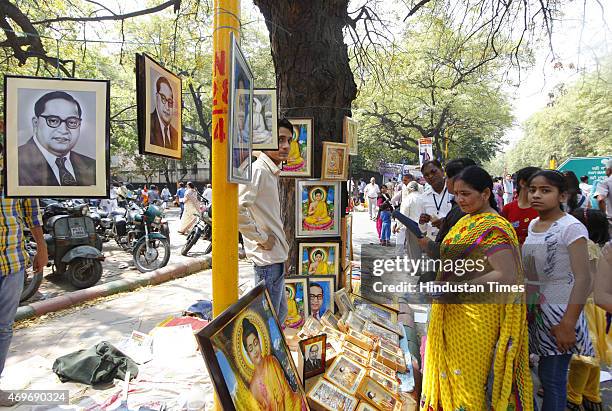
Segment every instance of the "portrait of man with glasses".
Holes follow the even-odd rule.
[[[172,119],[175,114],[175,100],[170,82],[166,77],[160,76],[155,83],[155,107],[150,117],[150,144],[172,150],[178,150],[179,139],[177,130],[171,124]]]
[[[83,154],[77,153],[74,149],[80,139],[87,138],[95,139],[95,136],[81,136],[81,127],[83,120],[83,111],[80,103],[69,93],[62,91],[53,91],[45,94],[35,102],[31,121],[32,127],[32,135],[26,143],[18,147],[18,178],[20,186],[91,186],[96,185],[96,160]],[[93,140],[88,144],[95,144]]]

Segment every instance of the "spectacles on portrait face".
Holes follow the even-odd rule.
[[[309,298],[313,300],[323,300],[323,294],[309,294]]]
[[[42,115],[41,113],[40,117],[44,118],[48,127],[53,128],[58,128],[62,123],[66,123],[66,127],[69,129],[76,129],[81,126],[82,119],[77,117],[68,117],[65,119],[60,118],[59,116],[53,115]]]
[[[172,107],[174,102],[172,98],[173,97],[168,98],[161,93],[157,93],[160,97],[163,105],[167,105],[168,107]]]

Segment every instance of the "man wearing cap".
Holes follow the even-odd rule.
[[[612,159],[609,159],[606,163],[606,167],[605,171],[607,178],[600,182],[597,186],[596,191],[594,195],[598,202],[599,209],[606,214],[611,224],[609,227],[609,229],[612,236]]]

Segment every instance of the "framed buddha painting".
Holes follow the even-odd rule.
[[[280,177],[310,177],[312,174],[312,156],[313,134],[313,118],[287,118],[293,127],[293,137],[290,145],[290,149],[287,162],[283,164]]]
[[[298,275],[339,275],[340,258],[339,254],[340,250],[340,242],[299,242],[298,263]]]
[[[296,186],[295,190],[296,200],[296,221],[295,225],[297,238],[315,237],[336,237],[340,235],[340,182],[328,182],[317,180],[296,180]]]

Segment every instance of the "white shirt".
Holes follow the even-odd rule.
[[[380,191],[379,187],[375,182],[374,184],[370,183],[365,187],[365,191],[364,192],[367,197],[371,199],[373,198],[377,198]]]
[[[278,186],[280,169],[265,153],[261,153],[258,158],[252,165],[252,182],[248,185],[240,184],[238,201],[239,205],[239,229],[243,236],[246,255],[258,266],[270,265],[287,261],[289,248],[286,240],[282,221]],[[268,239],[267,231],[276,236],[276,242],[271,250],[264,250],[258,245],[265,243]]]
[[[599,182],[595,191],[595,196],[602,195],[605,199],[606,209],[606,213],[608,218],[612,218],[612,175]]]
[[[203,197],[210,203],[208,204],[212,203],[212,188],[206,188],[203,193]]]
[[[56,178],[57,182],[61,185],[61,181],[58,167],[55,160],[59,157],[50,152],[39,143],[36,136],[33,140],[45,158],[47,162],[51,168]],[[64,156],[66,159],[64,165],[68,172],[73,176],[76,182],[76,178],[74,170],[70,160],[70,153]]]
[[[437,193],[431,188],[420,195],[418,200],[420,205],[419,216],[424,213],[430,215],[434,215],[440,218],[445,217],[451,209],[452,205],[451,201],[452,197],[448,192],[445,186],[441,193]],[[431,222],[426,224],[420,225],[420,228],[423,233],[427,232],[427,236],[434,241],[439,230],[431,225]]]
[[[590,203],[590,199],[591,185],[586,183],[581,183],[580,182],[579,187],[582,191],[584,195],[588,198],[588,199]]]

